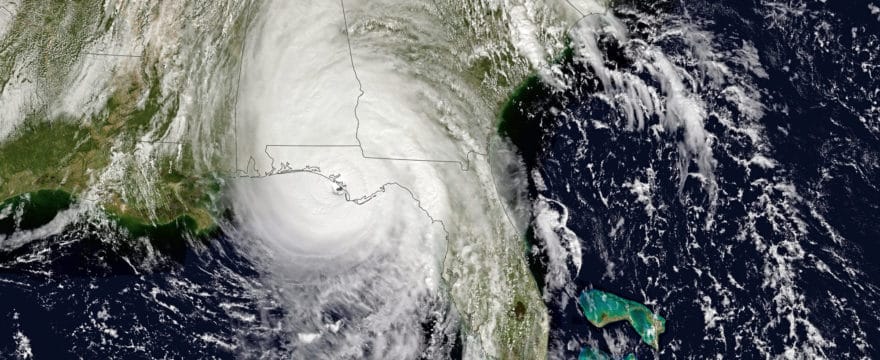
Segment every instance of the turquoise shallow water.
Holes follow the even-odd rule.
[[[594,289],[590,289],[581,293],[578,302],[585,316],[594,326],[603,327],[608,324],[620,321],[627,321],[640,336],[643,342],[655,348],[658,348],[659,337],[665,330],[665,318],[654,313],[644,305],[634,301],[623,298],[613,294]]]

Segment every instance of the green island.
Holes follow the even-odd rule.
[[[578,302],[584,314],[592,325],[600,328],[619,321],[627,321],[641,337],[642,341],[655,349],[659,349],[659,335],[665,331],[665,318],[655,314],[644,305],[634,301],[625,299],[613,294],[594,289],[582,292],[579,298]]]
[[[543,82],[538,74],[532,74],[525,79],[501,107],[497,129],[498,135],[511,141],[519,153],[528,170],[537,168],[540,149],[544,146],[541,134],[551,131],[555,123],[553,116],[549,116],[546,110],[560,105],[553,100],[554,89]],[[620,321],[627,321],[641,337],[642,341],[655,349],[659,348],[659,335],[665,331],[665,318],[652,313],[645,305],[594,289],[583,292],[580,296],[579,303],[588,320],[596,327],[602,327],[608,324]],[[566,68],[574,65],[574,51],[569,46],[551,61]],[[578,358],[583,359],[611,359],[611,356],[597,349],[585,347]],[[540,285],[546,271],[539,263],[529,263],[530,269]],[[535,241],[532,233],[526,232],[525,241],[527,246]],[[624,359],[635,359],[635,354],[629,354]]]
[[[578,360],[613,360],[612,356],[600,350],[590,347],[584,347],[578,356]],[[622,358],[624,360],[637,360],[637,358],[634,354],[630,353]]]

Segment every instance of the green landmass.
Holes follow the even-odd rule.
[[[615,360],[612,356],[598,349],[590,347],[584,347],[578,356],[578,360]],[[637,360],[637,358],[634,354],[630,353],[622,358],[624,360]]]
[[[110,29],[114,17],[105,13],[101,2],[87,1],[23,0],[11,21],[8,34],[0,39],[0,93],[21,80],[22,74],[15,69],[25,66],[34,72],[25,80],[36,85],[36,97],[47,100],[33,104],[11,133],[0,141],[0,202],[21,201],[23,195],[38,199],[49,193],[43,191],[60,191],[76,198],[95,185],[111,163],[113,153],[133,154],[146,134],[160,137],[168,130],[178,110],[179,100],[175,94],[162,94],[160,82],[161,73],[152,51],[143,52],[143,67],[113,73],[108,96],[102,108],[89,115],[78,117],[54,113],[49,110],[50,100],[63,97],[69,90],[70,75],[87,55],[83,53],[87,43]],[[153,152],[154,173],[142,174],[143,166],[133,159],[114,166],[120,166],[125,180],[103,186],[103,195],[97,201],[110,214],[148,224],[166,224],[184,216],[194,219],[197,229],[206,230],[214,225],[211,195],[218,188],[216,175],[197,171],[193,160],[191,144],[152,144],[169,147]]]
[[[81,120],[62,118],[49,119],[39,112],[29,115],[10,137],[0,142],[0,199],[12,199],[20,195],[42,191],[61,191],[75,195],[87,190],[110,163],[112,150],[133,153],[141,134],[149,130],[150,119],[158,117],[171,120],[177,107],[171,107],[165,114],[161,111],[158,85],[155,81],[147,90],[147,99],[141,107],[136,104],[145,84],[140,76],[133,76],[124,88],[115,92],[108,100],[104,110],[91,119]],[[137,218],[146,223],[165,223],[184,215],[194,218],[198,229],[206,229],[214,225],[213,216],[209,211],[211,200],[208,194],[217,187],[215,179],[196,174],[191,158],[184,156],[178,161],[170,156],[166,158],[160,157],[156,159],[158,176],[152,194],[146,194],[131,188],[138,184],[122,184],[134,191],[112,191],[101,203],[109,212],[130,218]],[[132,174],[131,179],[138,179],[137,167],[144,164],[129,163],[123,171]],[[155,207],[149,208],[146,203],[147,198],[158,200]]]
[[[107,101],[104,109],[89,119],[49,118],[42,112],[30,113],[8,138],[0,142],[0,199],[11,199],[23,194],[47,190],[56,190],[76,195],[89,188],[110,163],[112,151],[133,153],[141,136],[155,126],[166,128],[176,113],[176,99],[167,100],[172,106],[164,107],[156,75],[148,83],[146,74],[135,73],[124,77],[124,83],[117,85],[117,89]],[[198,229],[207,229],[215,223],[208,209],[211,202],[209,192],[216,188],[216,180],[196,174],[191,158],[184,156],[178,162],[170,156],[156,159],[158,175],[153,194],[145,194],[138,191],[114,191],[101,203],[109,212],[129,218],[136,218],[145,223],[166,223],[184,215],[194,218]],[[130,163],[124,171],[133,175],[130,179],[138,179],[137,167],[144,164]],[[147,198],[159,200],[154,208],[148,208],[145,203]],[[138,105],[138,101],[145,94],[147,100]],[[132,188],[137,184],[123,184]],[[157,120],[158,125],[150,123]]]
[[[517,148],[527,168],[537,167],[538,153],[542,145],[542,134],[552,130],[553,123],[541,123],[547,117],[543,112],[551,106],[554,89],[543,82],[538,74],[532,74],[516,88],[510,98],[502,106],[497,127],[499,135],[508,138]],[[617,321],[627,321],[637,332],[645,343],[656,349],[659,347],[658,336],[665,331],[665,319],[653,313],[642,304],[596,290],[590,290],[581,294],[579,302],[587,318],[594,326],[601,327]],[[574,50],[569,46],[552,61],[563,66],[570,66],[574,60]],[[587,347],[581,354],[580,359],[611,359],[609,354]],[[531,270],[540,283],[543,276],[540,264],[530,264]],[[531,242],[533,234],[526,233],[526,241]],[[631,353],[626,359],[636,359]]]
[[[601,328],[608,324],[620,321],[627,321],[641,337],[642,341],[655,349],[659,348],[659,335],[665,331],[665,318],[655,314],[644,305],[634,301],[625,299],[613,294],[591,289],[582,293],[579,298],[579,304],[584,314],[593,325]]]
[[[95,29],[105,16],[102,2],[93,1],[23,0],[10,24],[8,35],[0,40],[0,93],[7,86],[13,75],[17,64],[28,62],[37,75],[37,79],[30,79],[41,85],[44,96],[50,97],[59,95],[64,89],[60,88],[69,70],[79,59],[78,55],[91,38]]]
[[[543,99],[547,98],[547,94],[552,90],[543,83],[539,75],[534,72],[530,75],[524,76],[524,80],[516,87],[508,98],[501,105],[497,125],[497,131],[500,136],[508,138],[518,149],[528,168],[533,168],[535,164],[535,154],[538,149],[541,132],[541,125],[530,110],[537,107]],[[530,346],[532,353],[525,355],[519,348],[503,353],[502,358],[534,358],[540,349],[540,357],[546,357],[547,338],[528,340],[535,346]],[[527,281],[533,283],[539,291],[543,286],[545,269],[539,264],[532,262],[526,262],[531,277],[522,279],[523,284]],[[516,299],[513,304],[513,318],[519,321],[533,319],[533,317],[526,316],[529,312],[527,299]],[[527,254],[534,241],[534,234],[529,228],[523,236],[522,246],[513,249],[519,252],[511,256],[519,257]],[[521,331],[514,327],[515,331],[510,334],[505,334],[505,342],[523,343]],[[559,57],[563,59],[571,57],[571,52],[567,50]],[[498,82],[508,88],[510,83]]]

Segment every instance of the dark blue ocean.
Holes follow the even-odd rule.
[[[545,295],[550,313],[550,358],[574,359],[585,345],[619,356],[633,352],[641,359],[776,358],[880,359],[880,230],[880,39],[880,4],[877,0],[689,1],[623,1],[607,16],[589,15],[573,27],[571,51],[557,65],[562,87],[535,80],[513,101],[521,129],[510,138],[521,154],[534,214],[528,261]],[[77,223],[63,233],[0,254],[0,358],[67,359],[248,358],[285,353],[292,335],[280,326],[285,314],[276,294],[250,260],[221,232],[209,239],[190,239],[167,248],[120,241],[105,224]],[[668,320],[657,352],[641,342],[625,323],[594,329],[575,306],[578,292],[592,287],[643,303]],[[543,220],[565,215],[564,226],[549,226]],[[624,30],[610,31],[613,17]]]
[[[612,32],[593,32],[601,55],[599,67],[621,76],[617,82],[604,80],[594,61],[598,56],[577,47],[559,65],[567,86],[561,89],[542,82],[529,86],[514,104],[520,125],[511,138],[521,151],[529,174],[529,198],[551,214],[567,214],[566,226],[548,237],[557,242],[566,230],[575,233],[581,250],[578,261],[558,258],[559,250],[541,236],[540,214],[535,213],[531,267],[551,299],[551,355],[574,359],[582,346],[595,346],[618,357],[633,351],[641,358],[877,358],[880,352],[875,340],[880,334],[880,226],[880,107],[880,20],[873,1],[668,1],[646,2],[624,1],[614,14],[628,29],[628,39],[616,38]],[[644,303],[667,320],[658,353],[640,342],[635,332],[623,323],[597,330],[588,324],[570,297],[592,287]],[[656,89],[669,114],[645,114],[643,127],[636,125],[625,104],[636,97],[636,112],[646,109],[634,82]],[[689,107],[673,105],[675,79],[659,72],[664,60],[676,66]],[[561,261],[568,268],[571,284],[550,284],[549,277]],[[686,121],[686,109],[699,109],[702,131]]]
[[[249,260],[239,254],[226,237],[220,233],[210,240],[189,239],[165,248],[144,244],[135,244],[111,227],[79,222],[70,226],[64,233],[0,254],[0,317],[4,326],[0,327],[0,358],[69,359],[146,359],[169,358],[225,359],[261,356],[263,348],[283,353],[290,335],[276,328],[284,315],[282,307],[272,301],[274,297],[260,281],[260,275]]]

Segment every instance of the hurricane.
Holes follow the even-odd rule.
[[[877,358],[879,276],[877,259],[880,135],[880,2],[869,0],[844,3],[821,0],[689,1],[661,0],[371,0],[75,1],[10,0],[0,3],[0,294],[0,357],[18,359],[121,358],[298,359],[552,359],[747,358],[762,359]]]

